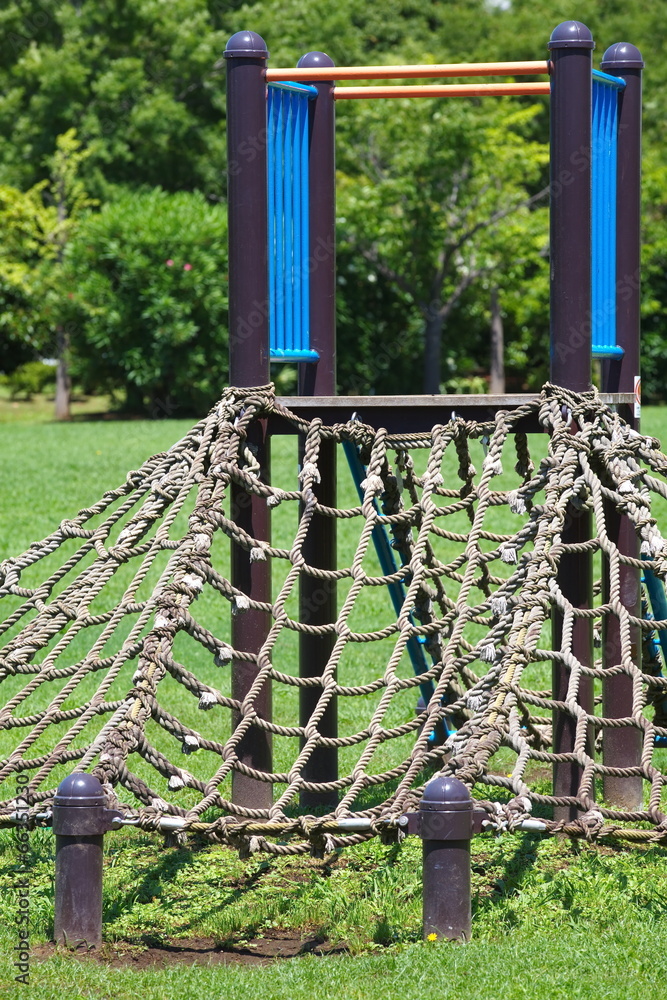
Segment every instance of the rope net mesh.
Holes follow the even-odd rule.
[[[665,579],[667,551],[655,517],[667,497],[667,461],[657,442],[634,431],[592,393],[577,396],[547,385],[536,400],[483,424],[453,418],[422,435],[392,435],[356,420],[329,426],[285,410],[271,388],[226,391],[220,403],[169,452],[152,457],[123,484],[0,567],[4,620],[0,628],[0,824],[11,825],[17,806],[17,776],[33,823],[49,811],[58,782],[74,770],[91,770],[103,783],[111,804],[146,829],[157,829],[164,815],[183,817],[184,828],[242,849],[290,853],[333,848],[377,834],[399,837],[398,818],[418,803],[424,783],[442,769],[466,782],[492,827],[513,829],[531,814],[571,834],[655,840],[667,835],[661,797],[667,777],[667,752],[655,746],[667,733],[663,709],[667,688],[656,660],[638,658],[639,638],[667,625],[621,597],[623,573],[648,570]],[[318,502],[319,452],[323,441],[352,442],[366,468],[362,502],[334,508]],[[254,422],[277,418],[302,436],[304,458],[283,483],[266,483],[251,441]],[[574,607],[561,587],[564,559],[585,551],[604,580],[588,607]],[[271,601],[253,601],[231,583],[229,541],[251,563],[269,561],[272,579]],[[339,530],[338,569],[324,571],[304,562],[304,541],[322,518],[336,518]],[[336,620],[316,625],[299,612],[299,581],[307,575],[338,591]],[[254,538],[235,523],[230,512],[232,488],[272,507],[272,540]],[[604,776],[642,779],[645,805],[634,812],[606,806],[600,796]],[[274,785],[272,808],[251,810],[231,801],[233,772]],[[263,611],[269,624],[260,653],[232,646],[232,617]],[[328,636],[331,652],[321,676],[299,677],[298,647],[301,634]],[[628,769],[604,766],[600,747],[611,732],[630,728],[636,735],[636,764]],[[604,717],[603,682],[612,675],[628,678],[627,715]],[[263,772],[246,763],[238,745],[256,737],[272,743],[273,763]],[[600,647],[590,659],[572,637],[584,628],[604,642],[614,635],[617,655],[603,666]],[[335,781],[312,781],[312,763],[321,747],[337,748],[339,775]],[[338,805],[322,815],[305,814],[298,801],[303,791],[336,793]],[[611,539],[610,523],[620,517],[632,525],[638,556],[622,555]],[[248,664],[257,676],[244,700],[232,697],[232,663]],[[553,763],[569,765],[576,778],[571,796],[550,794]],[[396,553],[395,571],[379,570],[372,533],[382,529]],[[551,743],[554,718],[572,730],[572,750],[557,755]],[[338,819],[361,816],[370,820],[369,832],[335,836]],[[339,734],[323,736],[318,724],[336,699]],[[551,694],[552,663],[563,669],[568,690],[557,702]],[[562,535],[573,518],[588,526],[584,540],[569,544]],[[553,806],[577,806],[577,818],[566,823],[552,820]],[[312,714],[300,722],[299,693],[310,687]],[[418,642],[426,671],[416,675],[408,651]],[[273,694],[272,719],[256,708],[269,685]],[[529,440],[519,426],[535,417],[544,433],[537,435]],[[400,613],[393,611],[389,587],[404,587]],[[416,712],[417,699],[427,691],[426,706]]]

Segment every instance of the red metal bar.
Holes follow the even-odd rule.
[[[267,70],[266,78],[268,82],[288,80],[314,82],[320,80],[341,80],[431,78],[493,76],[540,75],[549,73],[549,62],[543,60],[533,61],[503,62],[493,63],[465,63],[422,65],[335,67],[330,74],[328,67],[311,69],[275,68]]]
[[[343,100],[385,98],[446,97],[493,96],[529,96],[550,94],[550,83],[534,83],[486,84],[401,86],[359,87],[337,87],[334,92],[334,100]]]

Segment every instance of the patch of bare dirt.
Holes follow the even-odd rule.
[[[210,938],[180,939],[162,944],[134,945],[123,942],[104,943],[100,948],[89,949],[83,945],[70,950],[52,943],[34,947],[30,954],[37,959],[46,959],[55,954],[69,954],[77,960],[102,964],[109,967],[141,969],[152,968],[163,968],[174,965],[267,965],[277,960],[292,958],[307,954],[326,955],[345,952],[345,947],[335,946],[314,936],[296,935],[292,932],[277,929],[267,932],[266,936],[237,944],[219,944]]]

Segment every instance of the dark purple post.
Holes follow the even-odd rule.
[[[588,27],[576,21],[565,21],[553,31],[549,45],[551,52],[551,193],[550,216],[551,260],[551,381],[576,392],[591,390],[591,132],[593,39]],[[575,608],[590,608],[592,604],[592,560],[588,553],[562,556],[558,574],[558,583],[564,595]],[[556,762],[553,767],[553,791],[555,796],[577,796],[582,775],[580,767],[575,762]],[[572,753],[575,744],[576,720],[566,712],[553,711],[553,746],[555,754]],[[563,543],[571,544],[589,540],[591,530],[590,514],[569,506],[562,535]],[[572,638],[572,652],[582,665],[593,666],[592,623],[586,619],[576,619]],[[560,701],[565,700],[569,681],[569,670],[554,660],[552,671],[553,697]],[[590,715],[594,710],[593,686],[590,678],[582,677],[579,686],[579,704]],[[553,611],[553,649],[560,649],[563,622],[561,614]],[[578,811],[574,805],[554,808],[554,819],[574,819]],[[586,748],[589,755],[593,753],[592,727],[590,726]]]
[[[317,364],[300,364],[299,381],[300,395],[336,395],[336,331],[335,182],[335,125],[333,80],[312,83],[318,90],[318,97],[309,104],[310,123],[309,172],[310,224],[309,269],[310,293],[310,346],[320,354]],[[337,620],[336,581],[322,581],[302,573],[300,584],[300,621],[314,625],[329,624]],[[302,549],[307,564],[324,569],[334,569],[336,565],[336,519],[314,515]],[[304,677],[321,676],[332,652],[336,635],[319,636],[300,634],[300,674]],[[333,441],[322,441],[318,464],[321,480],[314,488],[319,502],[332,507],[336,507],[336,447]],[[313,782],[332,782],[338,778],[338,753],[336,747],[320,747],[315,750],[303,772],[306,780]],[[300,690],[300,725],[306,726],[322,693],[322,688]],[[318,725],[319,734],[329,738],[337,737],[337,706],[335,696],[329,703]],[[304,792],[300,793],[302,807],[334,807],[337,802],[337,792]],[[335,65],[325,53],[311,51],[299,60],[298,67],[315,68]],[[302,461],[304,440],[300,438],[300,457]]]
[[[230,385],[242,387],[266,384],[269,379],[269,330],[268,253],[266,65],[268,54],[264,40],[254,32],[240,31],[229,39],[224,56],[227,61],[227,121],[228,225],[229,259],[229,339]]]
[[[551,145],[550,185],[551,193],[550,216],[550,248],[551,270],[550,297],[551,334],[551,381],[578,392],[591,390],[591,117],[592,99],[592,53],[594,42],[588,27],[576,21],[565,21],[555,29],[548,46],[551,51],[550,141]]]
[[[300,395],[336,395],[336,242],[335,219],[335,109],[333,81],[317,81],[309,84],[317,89],[318,97],[309,103],[310,127],[309,161],[310,237],[309,257],[310,287],[310,348],[319,352],[319,361],[314,364],[301,364],[299,390]],[[318,68],[335,65],[325,53],[314,51],[306,54],[298,62],[298,68]]]
[[[437,776],[425,786],[418,812],[419,834],[423,842],[423,937],[427,939],[470,940],[471,932],[471,841],[473,833],[473,804],[467,786],[452,776]]]
[[[603,362],[604,391],[626,393],[635,392],[635,381],[640,377],[640,319],[641,183],[642,89],[642,71],[644,64],[641,54],[635,46],[622,42],[609,47],[603,57],[601,68],[610,75],[622,76],[627,86],[618,94],[619,108],[617,154],[617,200],[616,207],[617,229],[616,254],[616,327],[617,345],[624,349],[622,358]],[[638,429],[639,413],[626,412],[622,415]]]
[[[56,838],[54,936],[56,943],[74,946],[84,943],[88,946],[100,946],[102,939],[102,896],[103,838],[122,814],[106,808],[106,797],[100,781],[93,775],[85,773],[73,773],[61,782],[54,798],[53,817],[53,831]]]
[[[642,70],[645,64],[636,46],[621,42],[612,45],[605,53],[600,67],[607,73],[623,77],[627,85],[619,94],[618,142],[617,147],[616,320],[617,344],[625,351],[621,359],[605,360],[602,365],[602,391],[630,393],[636,392],[640,374],[640,214],[642,103]],[[632,728],[610,728],[603,732],[603,762],[606,766],[626,768],[640,764],[642,743],[640,730]],[[603,689],[603,715],[610,718],[631,718],[633,701],[632,679],[626,674],[605,678]],[[642,807],[642,776],[616,777],[604,775],[604,799],[626,811]],[[617,512],[611,504],[605,504],[607,534],[622,555],[639,559],[639,543],[631,521]],[[640,570],[632,566],[620,565],[620,600],[632,615],[641,616]],[[603,666],[611,667],[622,662],[619,619],[608,615],[603,624]],[[641,633],[634,626],[631,630],[632,660],[641,670]],[[621,414],[635,429],[639,429],[639,405],[622,407]],[[605,559],[603,565],[603,600],[609,600],[609,567]]]
[[[253,32],[243,31],[231,36],[224,54],[227,61],[227,116],[229,267],[229,336],[230,384],[239,387],[263,386],[269,382],[269,328],[267,187],[266,62],[268,54],[264,40]],[[247,551],[232,543],[231,577],[233,586],[257,602],[271,601],[270,566],[268,561],[251,562]],[[270,541],[269,511],[265,500],[234,486],[231,495],[231,509],[235,522],[256,539]],[[232,617],[232,647],[255,655],[260,650],[270,627],[270,615],[250,608]],[[239,761],[259,771],[272,771],[272,746],[270,733],[253,726],[238,746]],[[232,800],[247,808],[266,809],[272,805],[272,785],[233,771]],[[257,675],[257,666],[246,661],[232,662],[232,697],[243,702]],[[264,475],[268,481],[269,459],[266,422],[256,421],[249,433],[247,442],[254,447]],[[253,704],[260,718],[271,720],[271,690],[268,684]],[[235,713],[234,724],[238,724],[240,713]]]

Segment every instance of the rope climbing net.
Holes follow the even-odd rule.
[[[181,817],[181,827],[242,849],[293,853],[351,843],[372,835],[399,836],[401,814],[417,805],[425,781],[442,768],[465,782],[495,828],[514,828],[532,814],[544,817],[544,826],[590,837],[607,833],[651,841],[667,836],[661,800],[667,777],[667,753],[658,746],[667,733],[663,708],[667,686],[654,659],[637,666],[637,637],[667,626],[621,598],[621,576],[629,568],[665,579],[667,548],[655,520],[667,496],[667,460],[656,441],[634,431],[593,394],[574,395],[548,385],[536,399],[487,423],[453,419],[424,434],[395,435],[354,420],[328,426],[285,409],[270,387],[226,391],[220,403],[170,451],[151,458],[123,484],[0,567],[0,592],[6,612],[0,628],[0,824],[15,822],[18,776],[33,825],[48,815],[58,782],[74,770],[90,770],[103,782],[111,804],[144,829],[158,829],[164,816]],[[254,423],[277,418],[303,439],[303,462],[282,462],[290,478],[268,484],[251,442]],[[341,477],[339,508],[318,501],[319,453],[326,440],[354,447],[365,470],[360,503]],[[588,607],[574,607],[561,584],[564,559],[585,551],[604,580]],[[271,562],[272,600],[258,602],[231,584],[230,541],[251,562]],[[336,620],[315,625],[299,612],[298,589],[305,575],[339,589]],[[334,518],[339,528],[339,567],[320,570],[304,561],[304,541],[320,520]],[[630,812],[596,803],[596,781],[607,775],[642,778],[644,808]],[[272,540],[254,538],[230,516],[233,488],[272,507]],[[637,763],[631,768],[606,768],[598,751],[607,734],[620,727],[637,732]],[[331,653],[320,677],[299,677],[297,649],[302,634],[329,636]],[[264,612],[269,624],[259,653],[232,646],[232,618],[254,611]],[[584,657],[573,637],[582,623],[602,639],[613,622],[619,653],[612,665]],[[233,773],[274,785],[272,807],[254,810],[231,801]],[[602,686],[609,675],[631,680],[631,704],[622,719],[603,716]],[[265,772],[246,764],[238,746],[256,733],[271,739],[274,761]],[[323,746],[338,750],[339,778],[324,783],[305,779],[309,763]],[[611,539],[610,520],[619,516],[631,523],[641,558],[622,554]],[[304,815],[298,800],[303,791],[337,793],[338,805],[323,816]],[[551,768],[564,760],[580,774],[572,796],[551,795]],[[232,697],[232,664],[248,663],[256,676],[245,699]],[[553,713],[573,726],[573,747],[566,755],[553,751]],[[392,573],[380,570],[372,540],[383,531],[397,559]],[[567,695],[557,701],[550,692],[552,663],[566,670]],[[588,536],[573,544],[562,537],[577,516],[590,526]],[[322,735],[320,721],[336,700],[339,735]],[[340,835],[340,819],[368,818],[368,832]],[[566,824],[550,820],[552,806],[577,806],[578,818]],[[315,691],[310,718],[299,720],[299,692]],[[408,653],[411,642],[423,651],[424,669],[416,673]],[[256,708],[268,685],[273,693],[273,717]],[[520,429],[529,418],[545,432],[529,439]],[[399,614],[392,607],[390,589],[403,587]],[[426,705],[416,712],[417,697],[427,691]]]

